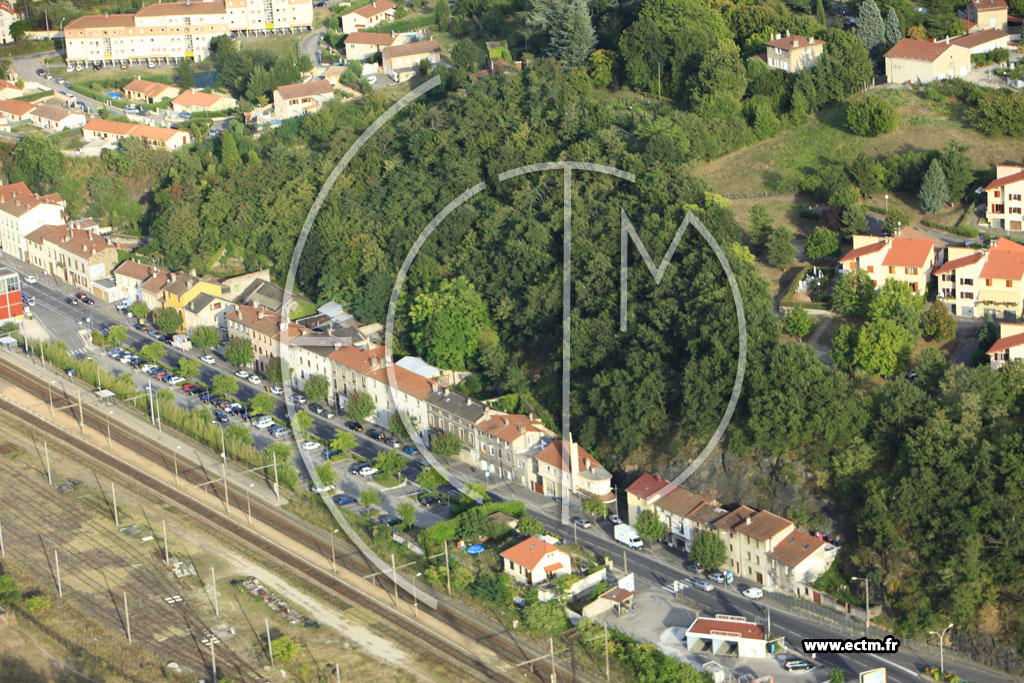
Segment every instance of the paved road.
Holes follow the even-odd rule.
[[[320,28],[301,40],[299,44],[300,53],[309,56],[314,67],[318,66],[322,64],[321,56],[320,41],[326,34],[326,28]]]

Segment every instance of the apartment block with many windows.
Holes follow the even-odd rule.
[[[986,204],[986,219],[993,228],[1015,231],[1021,230],[1024,217],[1024,174],[1024,166],[1004,164],[996,164],[996,178],[985,187],[987,199]]]
[[[918,232],[907,229],[898,237],[880,237],[869,235],[853,235],[853,248],[839,259],[840,269],[844,273],[859,269],[868,273],[876,288],[880,288],[889,280],[895,280],[907,283],[914,292],[924,294],[931,276],[936,257],[933,239],[926,237],[917,237]]]
[[[953,314],[960,317],[979,318],[990,316],[994,319],[1004,321],[1016,321],[1024,315],[1024,246],[1002,237],[993,245],[986,249],[951,246],[947,248],[947,261],[935,270],[938,300],[948,306]]]

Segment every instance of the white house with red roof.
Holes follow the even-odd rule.
[[[772,577],[775,589],[783,592],[794,593],[805,599],[813,599],[813,590],[811,586],[831,565],[835,555],[835,547],[820,538],[794,528],[767,554],[769,565],[769,573]]]
[[[39,195],[31,191],[24,182],[20,182],[0,186],[0,250],[26,261],[26,250],[25,237],[43,225],[62,225],[65,220],[66,203],[59,194]]]
[[[532,536],[500,553],[503,563],[503,570],[519,583],[530,585],[541,584],[548,580],[571,572],[571,557],[556,546],[535,536]]]
[[[884,54],[885,72],[888,83],[925,83],[948,78],[965,77],[971,70],[971,54],[968,48],[952,43],[924,41],[911,38],[903,38]]]
[[[764,626],[748,621],[745,617],[719,614],[712,618],[698,616],[686,631],[686,646],[689,651],[719,656],[728,655],[743,658],[768,658],[767,637]]]
[[[792,73],[815,65],[823,52],[825,42],[811,37],[806,37],[799,35],[791,35],[788,30],[785,35],[779,34],[774,34],[771,40],[765,42],[766,48],[765,60],[769,67],[780,69]]]
[[[937,292],[938,300],[948,306],[955,316],[970,318],[981,318],[989,315],[996,320],[1012,322],[1024,318],[1024,246],[1006,238],[1001,238],[989,248],[947,247],[947,261],[934,270],[938,286]]]
[[[1024,166],[1005,164],[996,164],[996,177],[984,188],[987,196],[986,209],[986,219],[992,228],[1014,231],[1022,230],[1022,222],[1024,215]]]
[[[365,349],[344,344],[328,355],[333,365],[332,388],[337,398],[339,409],[343,407],[348,396],[355,392],[365,392],[373,398],[376,410],[369,420],[379,425],[388,425],[390,417],[397,411],[405,413],[421,429],[425,429],[428,424],[426,399],[435,388],[435,384],[426,378],[388,361],[384,346]],[[389,381],[392,376],[395,386],[394,399],[389,388]]]
[[[838,260],[842,274],[859,269],[868,273],[876,288],[880,288],[890,279],[908,283],[914,292],[924,294],[930,279],[936,256],[935,249],[935,241],[908,228],[902,232],[900,236],[879,238],[871,235],[853,235],[853,248]]]
[[[573,441],[570,433],[568,441],[554,440],[537,455],[537,468],[538,480],[536,484],[536,491],[547,496],[563,498],[573,495],[583,498],[595,496],[607,503],[614,501],[614,494],[611,487],[611,474],[595,458]]]
[[[997,370],[1011,360],[1024,360],[1024,323],[999,323],[999,329],[1000,337],[986,352],[990,360],[990,366],[992,370]]]

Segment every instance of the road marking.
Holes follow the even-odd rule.
[[[890,666],[901,670],[905,672],[910,674],[916,678],[921,674],[918,672],[895,663],[891,660],[886,659],[878,655],[874,654],[870,654],[870,656],[882,662],[887,666]]]

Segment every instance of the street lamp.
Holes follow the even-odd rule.
[[[885,201],[885,212],[887,216],[888,210],[888,204],[889,196],[890,195],[886,194],[884,195]]]
[[[944,637],[947,631],[955,625],[951,622],[940,633],[935,631],[929,631],[929,634],[938,635],[940,639],[940,674],[944,674],[944,653],[943,649]]]
[[[96,366],[96,372],[97,386],[99,390],[102,390],[100,371],[99,363],[97,358],[90,356],[85,359],[95,362]]]
[[[870,626],[870,616],[869,593],[869,579],[860,577],[851,577],[851,581],[863,581],[865,585],[865,626],[867,632]]]

